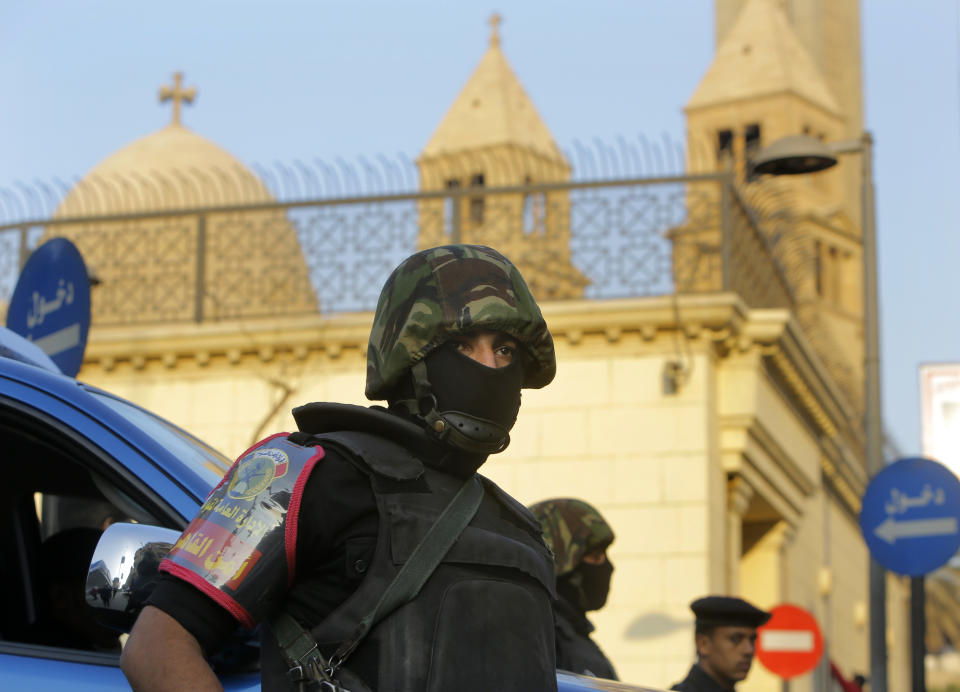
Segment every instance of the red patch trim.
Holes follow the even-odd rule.
[[[302,497],[306,483],[316,463],[324,457],[325,453],[322,447],[318,445],[314,447],[318,452],[306,461],[295,483],[285,519],[285,543],[287,562],[288,586],[293,582],[295,574],[296,560],[297,529]]]
[[[242,625],[247,629],[253,629],[256,624],[249,612],[227,594],[207,582],[196,573],[165,558],[159,567],[160,571],[167,572],[189,583],[210,598],[227,611]]]

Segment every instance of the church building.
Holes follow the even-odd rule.
[[[863,431],[863,323],[858,161],[843,161],[833,171],[786,180],[758,178],[750,162],[763,146],[785,135],[805,133],[829,141],[861,136],[863,125],[858,0],[716,0],[716,54],[686,105],[689,173],[717,175],[684,185],[685,217],[655,235],[663,246],[669,290],[593,298],[598,275],[583,260],[581,184],[509,63],[496,16],[486,46],[477,40],[479,62],[416,160],[420,187],[401,200],[411,240],[404,254],[450,241],[491,245],[515,261],[533,288],[556,342],[559,374],[547,389],[526,391],[510,447],[483,466],[483,472],[525,504],[555,497],[581,497],[600,509],[617,535],[609,553],[615,569],[609,602],[592,616],[596,638],[624,681],[663,689],[682,679],[694,658],[691,601],[706,594],[737,594],[764,608],[788,601],[814,612],[824,633],[826,656],[847,676],[869,672],[868,554],[857,524],[860,499],[867,483]],[[180,109],[193,98],[179,78],[161,93],[174,105],[171,124],[110,155],[66,196],[45,234],[73,238],[101,283],[93,289],[94,322],[80,379],[151,408],[233,457],[269,433],[294,429],[290,408],[312,400],[364,404],[365,350],[374,308],[334,312],[317,279],[318,263],[305,246],[306,234],[337,210],[349,221],[360,203],[326,199],[313,216],[275,201],[259,175],[184,124]],[[908,622],[899,582],[891,578],[889,613],[890,689],[908,688]],[[827,690],[829,664],[784,684],[756,663],[742,692]],[[722,281],[704,269],[729,252],[734,275]],[[777,299],[759,297],[756,277],[778,276]],[[756,243],[748,256],[729,244],[734,226]],[[613,230],[602,229],[590,242],[609,243]],[[638,203],[631,190],[615,189],[627,205]],[[730,214],[694,211],[699,203]]]

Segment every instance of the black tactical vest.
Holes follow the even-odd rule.
[[[483,477],[484,497],[478,512],[416,597],[379,622],[348,659],[341,680],[348,689],[355,674],[371,690],[383,692],[479,692],[500,691],[535,692],[556,690],[554,629],[551,603],[555,593],[552,559],[541,538],[539,524],[524,507]],[[423,465],[409,450],[383,437],[362,431],[316,434],[318,442],[339,448],[369,477],[379,513],[378,539],[371,563],[358,589],[311,631],[326,659],[350,636],[363,616],[367,615],[420,540],[463,484],[463,480]],[[285,666],[272,636],[266,636],[261,660],[264,691],[296,689],[287,679]],[[369,411],[368,416],[388,415]]]
[[[614,680],[618,679],[612,665],[598,645],[589,636],[593,628],[583,613],[579,612],[561,597],[555,604],[557,663],[559,669],[579,674]]]

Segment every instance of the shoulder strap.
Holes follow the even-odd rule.
[[[347,451],[354,462],[359,462],[361,467],[371,470],[378,475],[397,481],[415,480],[424,474],[424,465],[408,448],[384,436],[360,431],[341,431],[317,434],[313,436],[321,445],[331,443]]]
[[[372,473],[397,481],[415,480],[424,474],[424,465],[410,449],[385,435],[353,430],[317,433],[300,431],[290,434],[287,439],[302,446],[316,446],[333,447],[366,474]]]
[[[307,675],[311,671],[319,672],[322,680],[330,680],[337,670],[377,623],[396,609],[415,598],[425,583],[476,513],[482,501],[484,490],[478,478],[472,475],[463,485],[428,532],[424,535],[400,570],[385,590],[372,611],[362,618],[350,638],[341,644],[329,661],[323,661],[315,640],[297,621],[283,611],[274,618],[272,625],[279,644],[291,665],[291,674]]]

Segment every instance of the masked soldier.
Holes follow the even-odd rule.
[[[594,629],[585,612],[602,608],[607,599],[613,567],[605,551],[614,539],[613,531],[597,510],[583,500],[564,498],[543,501],[531,506],[531,510],[540,522],[547,543],[554,553],[554,570],[557,580],[557,598],[555,606],[557,661],[558,668],[576,673],[616,680],[615,670],[600,648],[589,636]]]
[[[694,601],[690,606],[695,615],[695,642],[698,661],[693,665],[685,679],[670,689],[682,692],[732,692],[736,683],[746,678],[751,666],[755,650],[757,629],[770,619],[771,614],[756,607],[742,599],[728,596],[708,596]]]
[[[557,690],[551,603],[554,593],[552,563],[534,516],[477,471],[490,454],[504,450],[519,409],[521,387],[545,387],[556,373],[553,343],[539,309],[517,269],[503,256],[488,247],[456,245],[421,251],[402,262],[387,280],[380,296],[368,347],[367,398],[388,401],[388,408],[314,403],[293,410],[300,432],[271,436],[240,457],[200,510],[160,568],[164,576],[138,620],[122,656],[121,667],[136,690],[220,689],[204,657],[216,651],[238,626],[261,626],[261,673],[263,690],[381,690],[395,692],[498,690]]]

